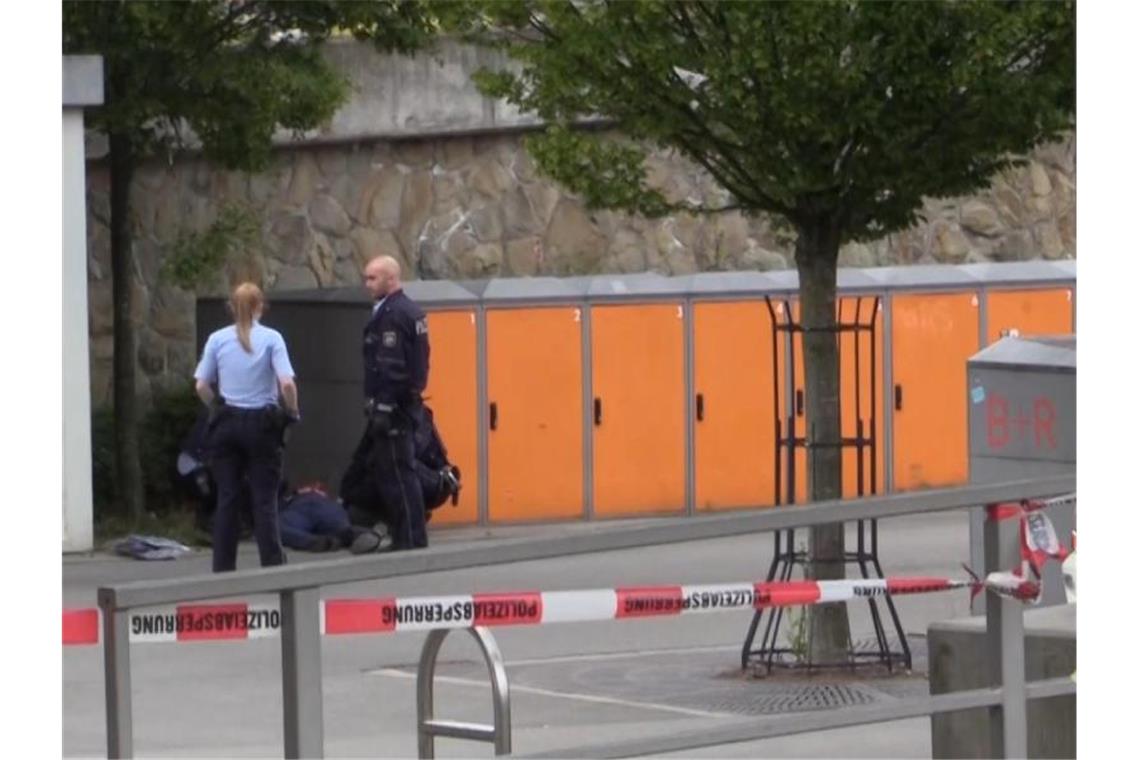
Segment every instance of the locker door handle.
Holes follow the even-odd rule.
[[[494,401],[489,404],[489,424],[490,430],[495,430],[497,427],[497,405]]]
[[[804,413],[804,394],[802,389],[797,389],[795,392],[795,412],[797,417],[802,417]]]
[[[601,424],[602,418],[602,404],[600,398],[595,397],[593,402],[594,424],[597,426]]]
[[[894,404],[895,410],[900,411],[902,410],[903,400],[903,392],[902,387],[899,383],[894,386]]]
[[[704,399],[703,394],[698,393],[696,396],[696,417],[697,421],[703,421],[704,417]]]

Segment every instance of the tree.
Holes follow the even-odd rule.
[[[347,34],[373,40],[380,49],[410,52],[430,41],[437,25],[421,4],[399,0],[368,2],[241,0],[196,0],[192,2],[123,1],[77,2],[69,0],[63,6],[63,51],[103,56],[105,103],[91,113],[89,125],[107,135],[110,176],[110,226],[114,340],[113,386],[117,495],[129,515],[140,516],[144,508],[138,439],[139,411],[136,395],[136,337],[132,321],[131,180],[138,165],[149,157],[167,155],[188,144],[187,127],[196,137],[205,158],[229,169],[258,170],[269,161],[274,130],[281,128],[304,132],[329,120],[348,95],[348,83],[320,57],[319,46],[332,34]]]
[[[837,342],[834,337],[838,251],[846,241],[874,239],[914,224],[924,197],[954,197],[986,186],[996,172],[1014,164],[1034,146],[1073,128],[1075,109],[1075,14],[1073,2],[857,2],[691,2],[579,0],[574,2],[519,0],[478,4],[477,23],[465,27],[471,38],[503,48],[518,66],[509,71],[480,73],[481,89],[539,115],[548,126],[527,144],[540,169],[582,196],[589,206],[653,215],[675,212],[712,213],[735,209],[783,218],[794,230],[804,340],[806,408],[810,444],[836,441],[840,434]],[[647,183],[646,150],[669,147],[707,171],[725,193],[714,203],[671,202]],[[846,658],[849,625],[843,605],[812,607],[812,659],[818,663]],[[843,525],[813,528],[810,539],[813,578],[842,578]],[[837,448],[809,447],[810,497],[819,500],[841,497],[841,455]],[[606,119],[624,140],[572,128],[582,116]]]

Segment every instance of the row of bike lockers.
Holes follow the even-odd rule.
[[[459,505],[439,508],[432,524],[496,523],[680,514],[769,505],[805,498],[805,454],[796,448],[793,487],[788,489],[787,449],[776,444],[790,426],[804,437],[802,345],[795,331],[772,329],[798,317],[796,272],[713,272],[671,278],[653,273],[562,278],[500,278],[478,281],[408,281],[404,290],[428,311],[431,354],[427,401],[464,484]],[[1004,333],[1071,334],[1075,327],[1075,261],[840,269],[839,321],[864,328],[840,333],[842,436],[861,435],[870,445],[844,451],[844,491],[846,496],[967,483],[968,479],[966,359]],[[291,484],[320,480],[335,490],[363,429],[361,334],[371,309],[363,287],[271,292],[264,322],[284,333],[297,374],[304,420],[291,434],[284,469]],[[198,343],[228,319],[221,298],[203,298],[198,303]]]

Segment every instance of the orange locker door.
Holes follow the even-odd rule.
[[[592,308],[593,422],[594,511],[599,517],[683,511],[685,498],[685,486],[683,306],[675,303],[625,306],[603,306]]]
[[[882,407],[883,371],[882,313],[873,314],[875,296],[849,297],[839,298],[838,319],[845,324],[874,325],[873,331],[844,331],[839,334],[841,435],[845,438],[855,438],[859,431],[859,420],[863,422],[863,436],[870,439],[872,418],[875,422],[876,443],[873,474],[872,469],[872,452],[869,447],[863,450],[862,495],[870,495],[874,485],[879,493],[887,492],[884,476],[884,412]],[[801,333],[794,336],[795,346],[794,383],[797,392],[794,399],[796,437],[806,436],[806,404],[803,345]],[[842,463],[842,497],[854,498],[860,495],[859,457],[855,446],[844,448]],[[801,449],[796,452],[796,503],[807,500],[807,452]],[[800,319],[799,303],[792,304],[793,319]],[[872,366],[874,366],[874,384],[872,388]]]
[[[894,485],[900,490],[965,484],[968,476],[966,381],[966,362],[978,349],[978,299],[976,293],[895,295],[892,300],[892,330]]]
[[[771,317],[764,301],[701,303],[694,305],[694,387],[695,492],[696,510],[704,510],[774,504],[775,417],[773,395],[773,342]],[[786,364],[778,353],[775,359],[780,373]]]
[[[999,339],[1003,330],[1016,329],[1022,336],[1052,334],[1072,334],[1073,328],[1072,289],[1012,290],[990,291],[987,296],[987,346]]]
[[[561,519],[583,516],[583,457],[581,309],[574,307],[537,308],[488,310],[487,319],[489,519],[495,521]]]
[[[436,424],[447,450],[449,460],[461,470],[462,488],[456,507],[449,502],[434,511],[431,524],[475,523],[478,517],[479,476],[477,454],[476,324],[473,310],[456,311],[433,311],[428,313],[428,328],[431,349],[429,383],[425,391],[426,402],[433,412]]]

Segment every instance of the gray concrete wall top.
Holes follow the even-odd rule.
[[[404,283],[408,294],[423,305],[438,307],[503,303],[586,301],[598,302],[666,298],[739,296],[753,299],[764,296],[795,297],[798,293],[798,273],[794,270],[708,272],[688,275],[666,276],[655,272],[564,277],[546,276],[453,281],[447,280],[410,280]],[[838,287],[841,294],[882,293],[893,290],[971,289],[987,286],[1046,285],[1075,286],[1075,267],[1070,275],[1066,269],[1047,262],[1018,262],[997,264],[957,266],[939,265],[858,269],[844,268],[838,271]],[[272,291],[268,294],[270,301],[322,303],[367,303],[370,299],[362,286],[286,291]]]
[[[1075,277],[1075,266],[1070,268],[1061,266],[1062,262],[1038,261],[1024,261],[1026,262],[983,263],[963,265],[958,268],[991,286],[1026,284],[1042,284],[1072,281]]]
[[[499,278],[490,280],[483,294],[483,301],[489,304],[516,301],[532,301],[539,300],[546,301],[583,300],[588,289],[589,278],[561,278],[543,277]]]
[[[1051,369],[1073,373],[1076,369],[1076,336],[1051,336],[1043,338],[1025,338],[1009,336],[999,340],[975,354],[968,361],[968,367],[973,368],[987,367],[1039,369]]]
[[[641,297],[663,297],[675,296],[682,297],[687,295],[686,278],[667,277],[654,272],[619,275],[598,275],[589,282],[587,294],[591,300],[624,300]]]
[[[930,289],[975,286],[980,283],[978,276],[958,266],[930,265],[906,265],[866,269],[867,274],[882,287],[890,289]]]
[[[63,55],[63,108],[101,105],[104,101],[103,84],[103,58],[98,55]]]
[[[708,296],[738,295],[754,297],[759,293],[777,293],[787,290],[787,279],[778,277],[776,272],[747,271],[731,271],[729,272],[704,272],[683,277],[687,291],[695,297]]]
[[[1077,263],[1075,259],[1064,259],[1052,262],[1052,266],[1064,277],[1075,280],[1077,272]]]

